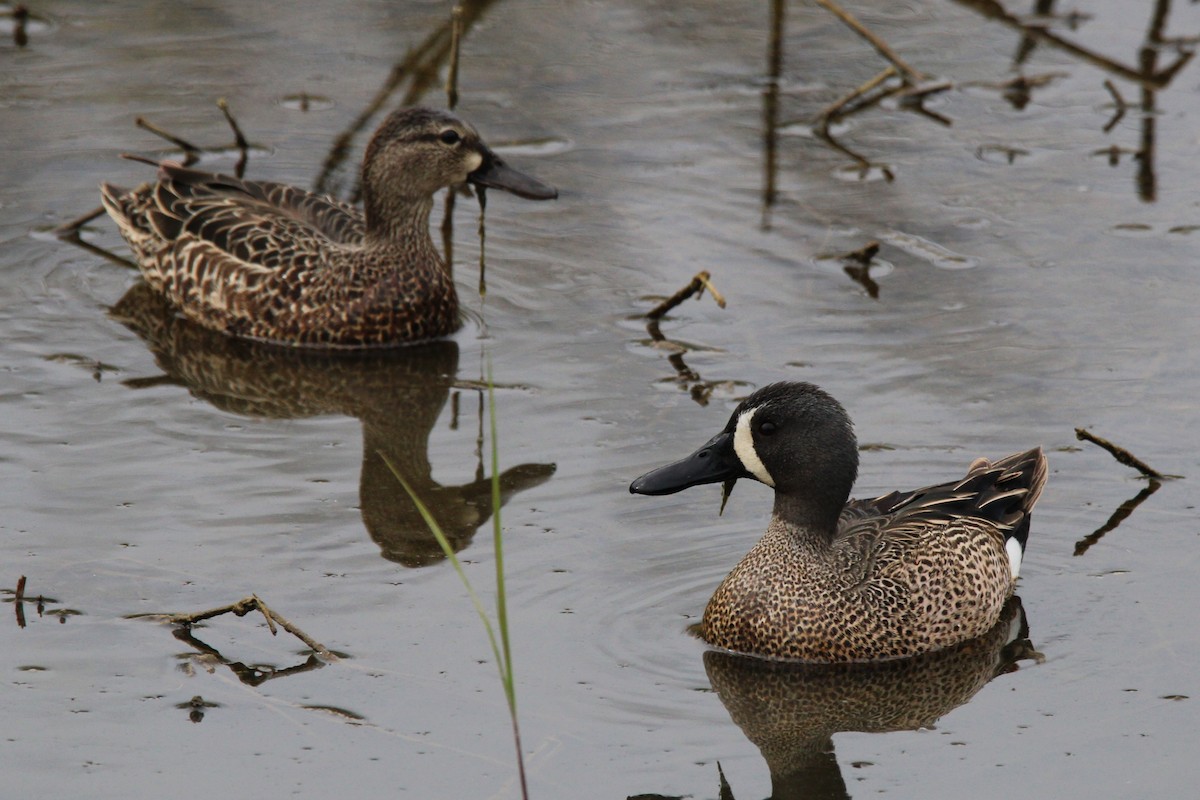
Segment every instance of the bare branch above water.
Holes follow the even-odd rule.
[[[1178,476],[1167,476],[1151,467],[1124,448],[1094,434],[1083,428],[1075,428],[1075,433],[1078,440],[1094,443],[1111,454],[1120,463],[1138,470],[1141,474],[1152,479],[1159,480]]]

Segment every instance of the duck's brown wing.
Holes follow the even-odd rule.
[[[262,181],[248,181],[221,174],[197,171],[168,162],[159,165],[158,182],[129,191],[106,183],[101,187],[103,203],[141,259],[155,254],[166,245],[186,238],[209,242],[219,250],[241,260],[253,262],[285,240],[297,251],[320,250],[329,245],[361,245],[366,227],[360,211],[332,197],[318,195],[288,185]]]
[[[874,539],[884,536],[908,537],[927,534],[952,522],[977,520],[993,524],[1006,539],[1015,538],[1023,549],[1028,535],[1030,514],[1044,486],[1047,475],[1047,461],[1040,447],[993,461],[981,458],[972,463],[963,479],[904,492],[894,492],[871,499],[849,501],[843,510],[839,524],[838,539]]]
[[[102,186],[102,200],[138,258],[145,279],[189,317],[207,326],[241,335],[262,335],[261,325],[288,326],[311,304],[311,293],[321,294],[328,279],[328,265],[345,257],[345,251],[362,241],[363,218],[350,206],[277,183],[247,181],[219,174],[196,171],[168,163],[159,165],[159,181],[128,193],[109,185]]]

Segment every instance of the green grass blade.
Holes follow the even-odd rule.
[[[488,373],[488,390],[489,422],[491,442],[491,487],[493,516],[493,539],[495,556],[497,621],[499,629],[503,656],[502,678],[510,709],[515,719],[516,705],[514,675],[507,617],[507,603],[502,539],[500,470],[498,457],[499,445],[498,441],[493,379],[489,358]]]
[[[476,611],[484,626],[503,682],[507,685],[504,673],[504,665],[494,629],[478,596],[474,590],[457,556],[439,524],[425,505],[387,455],[380,450],[380,456],[414,503],[420,514],[454,568],[467,591]]]

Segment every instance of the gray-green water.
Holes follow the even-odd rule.
[[[463,300],[479,317],[449,343],[386,359],[287,358],[171,326],[135,296],[124,302],[148,340],[107,313],[137,281],[131,270],[49,236],[48,229],[97,205],[100,180],[134,184],[150,174],[118,153],[166,154],[162,141],[132,125],[139,115],[207,146],[232,140],[214,101],[225,96],[254,144],[248,175],[311,185],[331,144],[382,84],[394,62],[447,19],[445,3],[51,3],[35,5],[28,46],[0,43],[0,502],[0,586],[54,599],[0,623],[3,797],[517,797],[505,703],[484,636],[457,579],[435,552],[374,453],[391,452],[454,519],[473,581],[489,587],[494,564],[479,487],[479,380],[490,357],[497,383],[501,468],[509,471],[504,521],[518,696],[533,797],[718,796],[717,761],[739,799],[771,794],[768,766],[711,689],[702,646],[683,631],[767,521],[769,490],[745,484],[719,518],[717,488],[652,499],[627,495],[630,478],[696,447],[723,425],[735,398],[778,378],[814,380],[843,400],[864,444],[860,496],[950,478],[974,457],[1045,445],[1053,472],[1035,518],[1020,593],[1041,663],[1026,659],[925,731],[834,734],[837,767],[852,797],[1182,797],[1194,792],[1200,638],[1196,629],[1198,425],[1200,73],[1189,63],[1142,114],[1134,82],[1040,45],[1022,72],[1050,78],[1019,111],[1003,95],[1020,37],[957,3],[851,4],[911,64],[956,86],[928,103],[951,127],[889,105],[834,127],[847,144],[894,169],[896,181],[862,181],[808,131],[813,113],[885,66],[863,43],[815,5],[788,3],[779,117],[777,201],[763,225],[767,3],[494,2],[464,40],[459,110],[516,165],[560,187],[557,204],[533,204],[493,192],[487,209],[487,300],[478,299],[473,203],[458,203],[455,254]],[[256,684],[136,613],[202,610],[255,593],[346,660]],[[1109,0],[1077,7],[1092,16],[1060,35],[1136,68],[1151,4]],[[284,668],[304,663],[301,645],[251,617],[218,619],[195,634],[230,661]],[[1072,432],[1078,425],[1118,441],[1176,479],[1079,555],[1076,547],[1147,483]],[[638,315],[706,268],[730,305],[689,301],[661,325],[696,376],[683,378]],[[875,300],[827,256],[881,241]],[[1200,34],[1200,10],[1176,2],[1165,33]],[[126,254],[112,224],[100,219],[85,228],[86,241]],[[1132,107],[1107,133],[1115,108],[1106,77]],[[195,725],[182,705],[198,695],[212,706]],[[329,99],[303,111],[285,99],[303,92]],[[221,151],[202,164],[231,171],[236,155]],[[1152,126],[1153,160],[1131,157]],[[816,778],[796,791],[838,796]]]

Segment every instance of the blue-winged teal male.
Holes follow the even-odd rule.
[[[774,513],[764,536],[723,581],[707,605],[700,628],[702,637],[713,646],[771,657],[817,661],[859,661],[905,657],[940,649],[981,635],[995,624],[1007,599],[1013,592],[1029,530],[1030,513],[1046,481],[1047,463],[1040,447],[995,461],[976,459],[960,480],[866,500],[847,500],[859,468],[856,440],[847,413],[829,394],[808,383],[776,383],[755,392],[737,407],[724,430],[688,458],[645,474],[632,483],[630,492],[653,495],[672,493],[698,484],[725,482],[727,492],[738,478],[753,478],[775,489]]]
[[[243,180],[162,163],[155,183],[130,191],[105,183],[101,188],[103,204],[135,254],[145,280],[185,316],[209,328],[244,337],[291,345],[353,348],[394,345],[448,335],[462,324],[451,271],[432,241],[428,226],[435,191],[465,182],[503,189],[530,200],[556,198],[555,189],[506,166],[482,141],[474,128],[451,113],[410,107],[390,114],[366,147],[362,170],[363,211],[332,198],[283,184]]]

